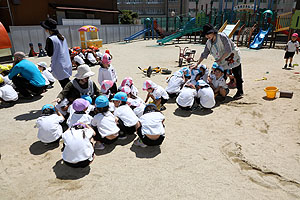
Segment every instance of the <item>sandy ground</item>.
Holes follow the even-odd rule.
[[[1,109],[0,130],[1,134],[0,145],[0,199],[170,199],[280,199],[300,199],[300,75],[293,72],[300,71],[300,66],[296,66],[294,70],[282,70],[284,50],[265,49],[257,51],[241,48],[245,98],[235,101],[231,98],[236,90],[231,90],[226,101],[209,112],[195,111],[191,113],[178,110],[175,103],[168,103],[164,112],[166,119],[166,139],[160,147],[148,147],[144,149],[133,146],[132,139],[113,146],[107,146],[105,150],[96,152],[97,156],[91,166],[84,169],[72,169],[62,164],[61,155],[62,142],[58,148],[46,148],[37,140],[37,130],[34,126],[43,105],[52,101],[59,92],[60,86],[56,82],[54,88],[43,94],[43,97],[32,101],[21,100],[14,106]],[[155,41],[140,41],[127,44],[121,43],[105,45],[113,55],[113,64],[117,71],[119,83],[126,76],[131,76],[144,99],[147,93],[141,90],[143,81],[147,79],[136,67],[160,66],[167,67],[173,71],[177,70],[178,49],[171,45],[161,47],[156,45]],[[264,89],[267,86],[276,86],[282,91],[294,91],[293,99],[281,98],[266,101]],[[156,74],[150,78],[165,88],[165,75]],[[205,46],[202,45],[181,44],[197,50],[197,59]],[[43,60],[50,63],[49,57],[28,59],[36,63]],[[214,58],[210,57],[202,63],[211,66]],[[300,64],[300,56],[296,54],[295,63]],[[268,80],[254,81],[265,76]],[[97,73],[99,65],[91,69]],[[97,75],[92,79],[97,81]]]

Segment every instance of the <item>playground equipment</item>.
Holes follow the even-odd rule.
[[[12,57],[10,48],[12,47],[11,42],[7,33],[6,30],[1,22],[0,23],[0,62],[4,61],[8,61],[12,60]]]
[[[266,37],[272,29],[271,24],[271,20],[273,16],[273,12],[271,10],[267,10],[263,12],[262,17],[264,17],[265,21],[265,26],[269,27],[266,29],[268,30],[263,30],[263,28],[260,29],[258,33],[255,37],[253,41],[250,45],[249,48],[254,49],[260,49],[262,47],[263,43],[264,42]],[[262,26],[264,26],[263,24]]]
[[[236,24],[228,24],[227,21],[227,19],[225,22],[219,30],[219,32],[223,32],[224,33],[230,38],[232,37],[235,32],[238,28],[240,24],[240,20],[238,20]]]
[[[102,39],[99,39],[98,35],[98,31],[99,31],[97,27],[89,25],[85,25],[87,26],[83,26],[77,30],[80,32],[81,48],[88,48],[90,46],[99,47],[97,48],[102,47]],[[89,32],[89,36],[88,34]]]
[[[164,30],[158,25],[157,20],[154,20],[154,29],[158,34],[160,37],[160,38],[164,38],[166,35]]]
[[[196,23],[196,18],[192,18],[189,22],[186,23],[184,27],[177,32],[162,39],[158,40],[157,39],[157,43],[159,43],[159,45],[162,45],[174,39],[176,39],[188,34],[192,34],[196,32],[199,32],[203,30],[203,25],[208,22],[208,18],[206,15],[203,19],[202,17],[201,20],[197,20],[198,23]]]
[[[144,29],[128,37],[124,38],[124,41],[127,42],[128,42],[142,35],[144,35],[144,40],[146,36],[146,33],[151,33],[152,39],[154,39],[154,21],[152,19],[148,18],[147,17],[144,21]]]
[[[183,60],[187,61],[188,63],[193,62],[197,62],[194,59],[194,58],[196,51],[197,50],[192,50],[187,47],[184,47],[183,49],[179,46],[175,45],[177,46],[174,46],[179,48],[179,54],[178,67],[181,67],[183,63]]]

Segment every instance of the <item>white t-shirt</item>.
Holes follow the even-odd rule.
[[[299,42],[297,41],[293,42],[290,40],[289,42],[288,40],[287,47],[287,51],[290,52],[295,52],[299,47]]]
[[[95,64],[97,61],[93,54],[92,53],[88,53],[87,55],[87,59],[92,63]]]
[[[5,84],[4,86],[0,87],[0,98],[4,100],[5,101],[17,101],[18,99],[18,95],[17,93],[11,85]]]
[[[141,131],[143,135],[164,135],[165,131],[162,122],[165,118],[163,114],[159,112],[149,112],[151,113],[147,113],[141,116],[139,120],[141,124]]]
[[[152,94],[156,100],[161,98],[168,99],[169,99],[169,95],[167,93],[165,89],[158,85],[157,84],[157,88],[155,88],[153,92],[152,93]]]
[[[127,127],[131,127],[135,125],[138,121],[138,118],[130,107],[126,104],[127,105],[122,105],[116,108],[114,112],[114,115],[123,121],[125,126]]]
[[[225,89],[229,88],[228,87],[224,78],[223,77],[222,75],[218,80],[215,76],[212,80],[212,83],[215,89],[216,88],[221,87]]]
[[[100,51],[97,51],[96,53],[97,57],[101,58],[103,55]]]
[[[12,80],[11,81],[8,77],[8,75],[6,76],[2,76],[4,75],[0,74],[0,78],[1,76],[5,84],[10,85],[14,88],[16,88],[13,83]]]
[[[51,72],[51,68],[48,68],[46,69],[42,72],[45,77],[50,81],[53,82],[57,81],[56,80],[53,76]]]
[[[74,112],[71,116],[71,113],[67,121],[68,126],[71,127],[73,124],[78,123],[80,123],[78,122],[90,125],[93,118],[93,117],[88,114],[78,114]]]
[[[144,101],[139,97],[134,98],[136,99],[130,98],[128,98],[127,102],[131,103],[129,104],[136,107],[133,110],[136,115],[138,118],[142,116],[146,105]]]
[[[51,83],[49,81],[43,73],[41,71],[41,74],[45,81],[45,86],[49,85]]]
[[[75,128],[72,128],[63,133],[62,138],[64,142],[65,146],[64,150],[62,154],[63,160],[68,162],[71,163],[76,163],[89,159],[91,162],[93,158],[94,149],[90,141],[90,140],[94,133],[92,129],[87,129],[89,128],[75,130]],[[83,130],[85,133],[85,138],[83,138]]]
[[[197,94],[197,98],[200,98],[200,103],[203,107],[207,108],[211,108],[215,106],[215,103],[214,92],[211,87],[204,87],[206,88],[199,89]]]
[[[188,87],[183,87],[180,92],[177,98],[176,97],[176,101],[180,106],[185,107],[191,107],[194,103],[194,98],[197,94],[196,90],[192,88]]]
[[[105,113],[104,114],[100,113],[94,116],[94,117],[91,124],[93,125],[91,126],[97,126],[99,132],[102,137],[104,137],[108,136],[113,135],[119,132],[120,129],[118,127],[115,120],[115,116],[109,111]]]
[[[80,55],[76,55],[74,58],[74,62],[75,61],[81,65],[86,63],[85,62],[81,56]]]
[[[40,141],[44,143],[50,143],[55,141],[61,136],[63,132],[62,127],[60,124],[61,123],[65,120],[64,119],[63,117],[56,114],[51,114],[53,115],[46,116],[42,116],[38,118],[36,124],[38,129],[38,134],[37,136]]]
[[[116,82],[117,80],[117,75],[115,70],[113,66],[111,65],[107,68],[100,67],[99,69],[98,78],[99,85],[100,84],[101,86],[102,81],[105,80],[113,80],[111,81]]]
[[[81,51],[78,55],[84,60],[85,58],[85,56]],[[75,58],[75,57],[74,56],[74,58]]]
[[[181,77],[179,77],[174,75],[172,76],[171,76],[168,82],[168,85],[165,90],[170,94],[178,93],[179,92],[181,88],[184,83],[184,79]]]

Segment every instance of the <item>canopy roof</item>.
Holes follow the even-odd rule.
[[[100,30],[96,27],[91,25],[85,25],[87,26],[82,26],[82,27],[78,29],[78,31],[91,32],[97,32]]]

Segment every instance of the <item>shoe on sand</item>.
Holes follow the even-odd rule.
[[[146,145],[138,138],[139,139],[135,140],[133,144],[136,146],[137,146],[144,148],[148,146]]]
[[[102,150],[106,147],[101,143],[97,143],[94,145],[94,149],[101,150]]]

